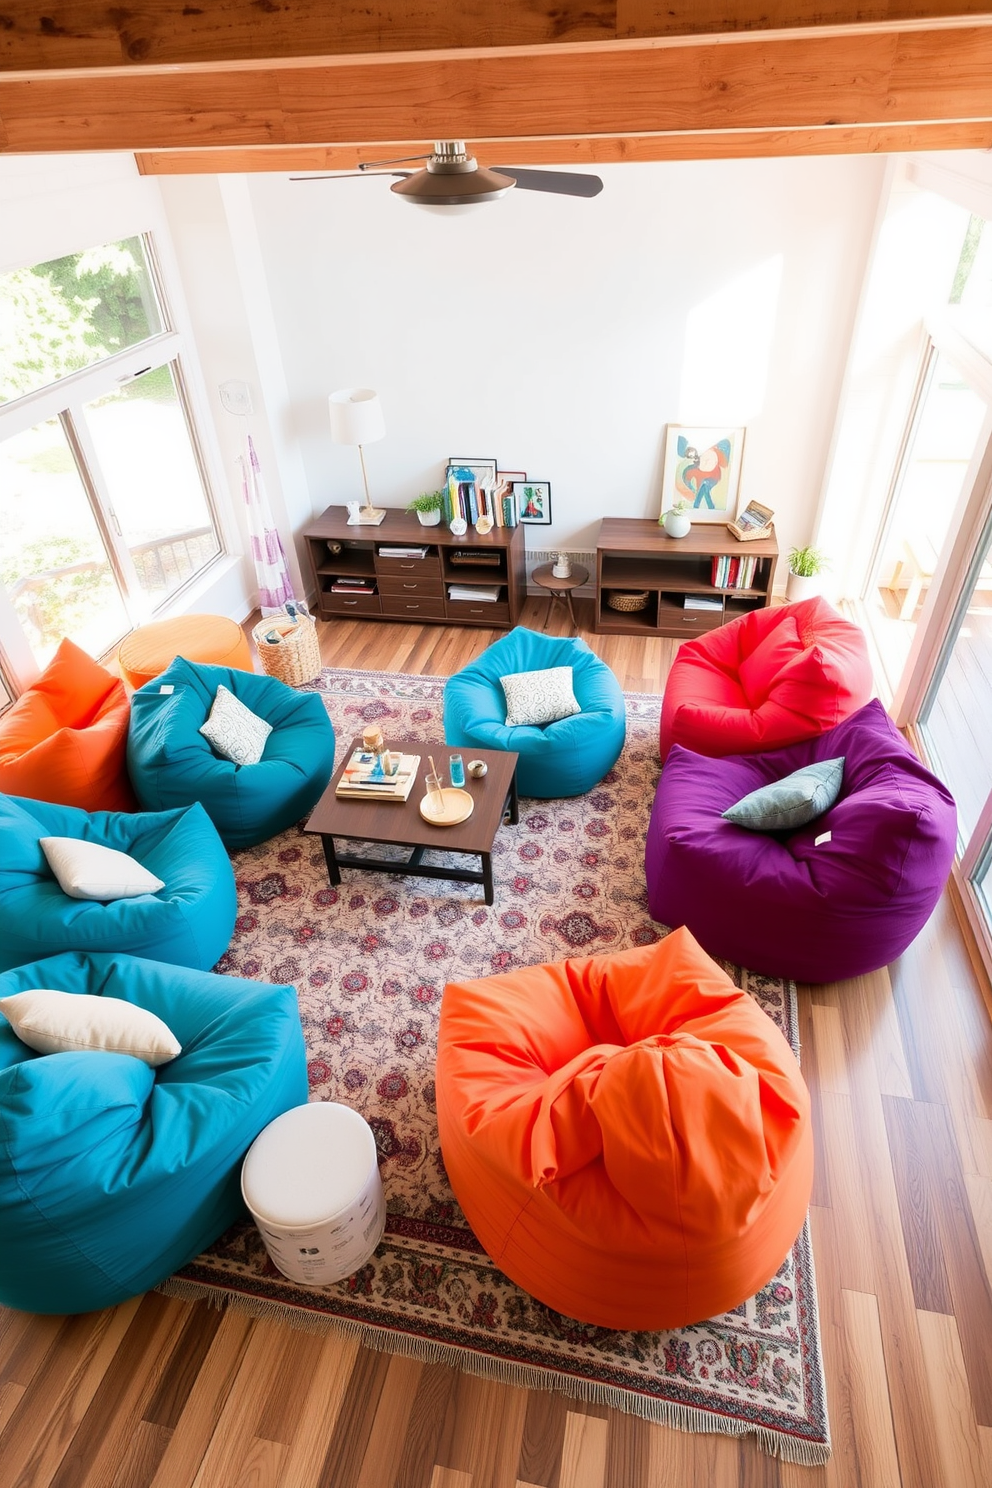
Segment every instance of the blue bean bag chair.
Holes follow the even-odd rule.
[[[118,998],[149,1010],[164,1020],[183,1047],[179,1056],[155,1069],[131,1054],[96,1051],[37,1054],[19,1039],[0,1016],[0,1304],[37,1313],[77,1313],[109,1307],[153,1287],[204,1249],[245,1212],[240,1192],[240,1164],[254,1138],[275,1117],[308,1099],[306,1063],[295,988],[241,980],[123,955],[65,953],[0,974],[0,997],[42,986],[82,996]]]
[[[606,775],[623,750],[626,727],[625,703],[621,688],[609,667],[581,639],[553,637],[519,626],[490,646],[473,662],[447,680],[444,690],[443,717],[447,745],[468,750],[477,747],[518,752],[517,787],[521,795],[545,799],[575,796],[588,792]],[[507,707],[501,677],[564,666],[573,668],[573,691],[581,712],[540,727],[527,725],[506,727]]]
[[[298,692],[276,678],[215,665],[199,664],[178,656],[164,673],[133,694],[127,752],[128,771],[139,802],[145,809],[158,810],[201,801],[227,848],[235,851],[265,841],[294,824],[314,806],[328,784],[333,766],[334,732],[320,695]],[[208,716],[221,683],[271,728],[260,762],[239,766],[220,756],[199,730]]]
[[[205,810],[197,803],[167,811],[138,813],[96,812],[24,798],[0,796],[0,971],[66,950],[123,952],[206,971],[215,965],[230,943],[236,915],[236,890],[231,860]],[[128,854],[164,882],[164,887],[155,893],[105,902],[72,898],[63,892],[39,844],[42,836],[79,838]]]

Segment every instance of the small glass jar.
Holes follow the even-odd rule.
[[[463,789],[465,785],[465,774],[462,756],[459,752],[449,756],[449,778],[453,788]]]

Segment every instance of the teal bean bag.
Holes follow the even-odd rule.
[[[306,1063],[295,988],[241,980],[123,955],[65,953],[0,974],[0,998],[39,986],[85,996],[121,998],[163,1018],[183,1047],[177,1058],[154,1069],[130,1054],[88,1051],[38,1055],[20,1041],[0,1014],[0,1304],[34,1313],[78,1313],[109,1307],[155,1286],[209,1245],[245,1212],[240,1192],[240,1164],[254,1138],[275,1117],[308,1099]]]
[[[145,809],[158,810],[201,801],[227,848],[235,851],[268,840],[301,819],[313,807],[328,784],[333,767],[334,731],[319,693],[298,692],[276,678],[213,665],[194,663],[178,656],[162,674],[133,694],[127,751],[127,767],[138,800]],[[245,706],[271,726],[261,761],[239,766],[220,756],[199,730],[208,717],[220,683],[230,690]]]
[[[621,688],[610,668],[580,638],[552,637],[519,626],[487,648],[476,660],[447,680],[444,687],[443,716],[446,743],[451,747],[508,750],[518,752],[517,785],[520,795],[546,799],[576,796],[590,791],[611,769],[623,749],[626,729],[625,703]],[[572,688],[581,712],[540,727],[527,725],[506,727],[507,706],[500,678],[514,674],[563,667],[572,667]]]
[[[0,971],[63,951],[118,951],[203,970],[213,967],[229,946],[236,915],[236,890],[231,860],[205,811],[197,803],[167,811],[134,813],[96,812],[24,798],[0,795]],[[161,879],[165,886],[155,893],[105,902],[72,898],[63,892],[39,844],[41,837],[73,837],[123,852]]]

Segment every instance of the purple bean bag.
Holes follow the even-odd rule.
[[[708,953],[763,974],[814,983],[845,979],[891,963],[911,943],[931,914],[949,874],[956,846],[956,807],[948,789],[917,759],[877,700],[871,701],[842,723],[818,737],[766,753],[710,758],[673,745],[659,781],[647,837],[646,872],[651,917],[672,928],[685,924]],[[753,831],[725,821],[721,813],[751,792],[812,763],[844,756],[844,782],[835,805],[800,829],[772,834]]]

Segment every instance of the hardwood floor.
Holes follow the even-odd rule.
[[[0,1488],[373,1488],[828,1488],[989,1488],[992,1466],[992,1026],[947,895],[926,929],[895,966],[846,983],[799,988],[803,1070],[813,1096],[817,1168],[811,1216],[834,1456],[822,1470],[778,1463],[746,1441],[674,1432],[618,1413],[361,1348],[353,1341],[294,1331],[282,1323],[149,1294],[104,1313],[62,1319],[0,1312]],[[448,675],[489,643],[493,633],[356,622],[321,629],[326,665]],[[661,691],[676,643],[585,635],[629,691]],[[541,626],[545,603],[529,600],[525,623]]]

